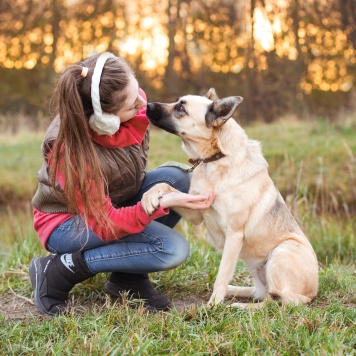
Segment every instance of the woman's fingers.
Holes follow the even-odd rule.
[[[202,195],[201,200],[197,200],[196,202],[192,202],[190,208],[193,209],[205,209],[210,207],[213,202],[215,198],[215,194],[212,193],[207,196],[203,196]]]
[[[208,195],[194,195],[178,192],[170,193],[164,195],[160,201],[160,205],[164,208],[171,207],[178,207],[194,209],[206,209],[211,205],[214,200],[216,195],[215,193],[211,193]]]

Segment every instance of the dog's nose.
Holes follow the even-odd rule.
[[[155,105],[153,104],[155,103],[148,103],[147,106],[147,110],[153,110]]]

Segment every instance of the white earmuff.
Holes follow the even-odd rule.
[[[108,52],[104,52],[98,57],[93,73],[91,87],[91,94],[92,104],[94,111],[89,120],[89,124],[92,130],[96,132],[99,135],[107,135],[111,136],[119,130],[120,124],[120,118],[116,115],[107,113],[103,113],[100,102],[100,97],[99,88],[100,80],[104,65],[107,59],[112,58],[116,58],[112,53]]]

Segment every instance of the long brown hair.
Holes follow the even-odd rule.
[[[94,67],[99,55],[95,55],[79,64],[68,66],[60,77],[51,99],[50,103],[52,115],[60,115],[60,126],[58,136],[54,145],[51,156],[50,181],[52,186],[56,191],[56,176],[59,171],[63,172],[65,179],[64,193],[69,213],[79,214],[76,195],[78,191],[84,203],[83,217],[87,227],[88,225],[88,216],[93,217],[97,223],[111,229],[111,223],[104,209],[105,199],[106,178],[101,170],[99,160],[91,138],[91,132],[88,121],[93,111],[91,99],[91,84]],[[102,73],[99,87],[101,107],[103,112],[116,114],[126,99],[126,87],[133,72],[127,63],[122,58],[109,58],[105,63]],[[83,66],[89,68],[88,74],[84,79],[81,75]]]

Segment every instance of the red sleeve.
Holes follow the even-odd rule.
[[[110,220],[114,222],[114,232],[97,224],[95,220],[89,218],[89,227],[101,238],[106,241],[110,241],[116,239],[132,234],[141,232],[150,222],[169,213],[169,209],[164,209],[160,207],[150,216],[147,215],[140,202],[134,206],[118,208],[119,209],[114,208],[109,197],[107,197],[105,208]]]
[[[90,229],[100,238],[106,241],[110,241],[124,237],[128,235],[141,232],[150,222],[169,213],[169,209],[164,209],[160,207],[150,216],[146,214],[140,202],[133,206],[128,207],[116,208],[113,206],[110,198],[106,196],[105,206],[103,207],[106,211],[107,215],[113,223],[113,231],[100,225],[92,216],[88,216],[88,224]],[[76,197],[78,206],[81,216],[84,211],[84,203],[81,195],[77,190]],[[56,177],[57,181],[63,190],[65,185],[65,180],[63,172],[59,171]]]

